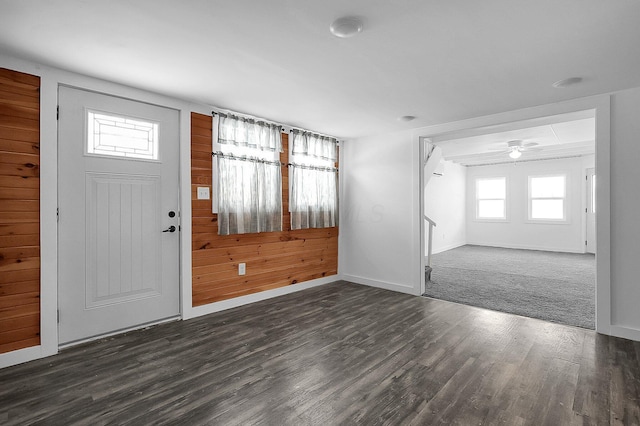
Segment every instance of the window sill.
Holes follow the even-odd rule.
[[[500,219],[480,218],[476,218],[472,221],[480,223],[509,223],[510,221],[511,220],[505,219]]]
[[[546,219],[548,220],[540,219],[529,219],[524,223],[529,224],[533,224],[554,225],[569,225],[572,223],[568,220],[558,220]]]

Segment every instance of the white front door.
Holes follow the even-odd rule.
[[[586,252],[591,253],[596,253],[596,211],[595,207],[596,193],[596,177],[594,168],[587,169],[586,184],[587,197],[586,218]]]
[[[178,188],[179,116],[177,111],[152,105],[62,86],[59,91],[58,178],[59,191],[58,268],[59,344],[65,344],[154,322],[179,315],[179,243]]]

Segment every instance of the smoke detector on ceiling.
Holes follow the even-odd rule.
[[[363,23],[360,18],[351,16],[337,18],[330,26],[331,33],[337,37],[344,38],[351,37],[363,31]]]
[[[564,88],[581,83],[584,79],[581,77],[571,77],[554,82],[552,85],[555,88]]]

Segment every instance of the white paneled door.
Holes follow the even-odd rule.
[[[176,110],[62,86],[59,91],[58,183],[59,187],[58,268],[59,344],[66,344],[158,321],[179,315],[179,251],[178,182],[179,116]]]

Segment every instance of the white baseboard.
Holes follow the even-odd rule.
[[[488,247],[493,247],[515,249],[531,250],[544,251],[554,252],[573,253],[583,254],[585,250],[577,250],[565,248],[550,247],[536,246],[527,245],[511,244],[493,244],[481,242],[476,242],[468,241],[465,245],[472,245]]]
[[[615,325],[611,325],[610,330],[610,335],[613,336],[622,338],[636,341],[640,341],[640,330],[633,328],[623,326]]]
[[[358,276],[343,274],[342,279],[346,281],[352,282],[358,284],[370,286],[403,293],[414,295],[420,295],[419,289],[415,289],[414,287],[401,284],[393,283],[382,281],[375,280]]]
[[[439,247],[437,250],[433,250],[432,254],[436,254],[441,253],[445,251],[451,250],[456,248],[461,247],[467,244],[466,242],[462,242],[460,243],[454,243],[443,247]],[[427,257],[425,254],[425,258]]]
[[[42,358],[56,354],[58,352],[47,353],[43,350],[43,346],[40,345],[32,347],[17,350],[6,353],[0,354],[0,368],[3,368],[23,363]]]
[[[342,278],[338,275],[331,276],[303,282],[247,295],[221,301],[201,306],[194,307],[183,313],[183,319],[189,319],[233,308],[260,301],[292,293],[314,287],[337,281]]]

